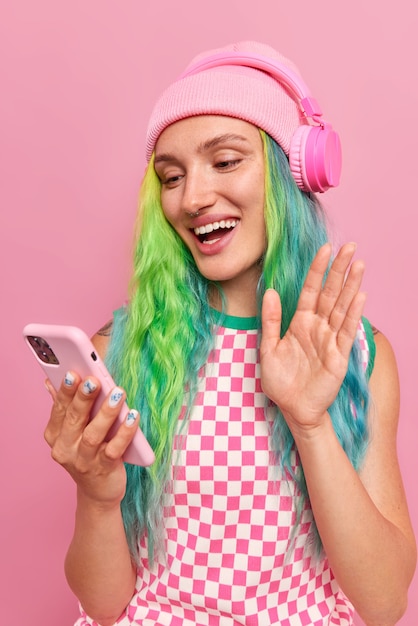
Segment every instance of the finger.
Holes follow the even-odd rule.
[[[115,387],[108,395],[93,418],[83,431],[79,446],[79,456],[87,462],[97,454],[99,448],[102,447],[120,412],[126,396],[125,392],[119,387]]]
[[[65,415],[62,424],[60,434],[60,442],[63,447],[68,448],[78,441],[81,436],[84,429],[89,420],[92,409],[100,390],[100,382],[95,377],[87,377],[78,385],[70,403],[65,408]],[[65,382],[63,385],[65,389]]]
[[[345,283],[347,271],[354,255],[356,248],[356,244],[350,243],[342,246],[335,258],[329,270],[326,280],[319,297],[318,302],[318,314],[325,319],[328,320],[340,295]]]
[[[331,246],[328,242],[320,248],[313,260],[303,285],[299,299],[297,309],[299,311],[312,311],[316,312],[319,298],[322,288],[324,276],[328,266],[331,255]]]
[[[276,291],[272,289],[267,289],[263,298],[261,318],[262,320],[262,335],[260,347],[261,354],[267,351],[270,345],[276,346],[280,340],[281,323],[282,313],[280,297]]]
[[[351,350],[357,333],[359,323],[364,309],[364,305],[367,297],[365,292],[360,292],[355,295],[352,301],[337,336],[337,344],[340,351],[343,356],[348,359]]]
[[[352,303],[357,295],[359,294],[365,268],[363,261],[360,260],[355,262],[351,266],[344,285],[332,311],[329,317],[329,324],[332,330],[338,332],[341,328],[346,318]]]
[[[46,379],[44,383],[46,388],[50,395],[53,401],[54,402],[55,402],[57,395],[57,393],[49,379]]]
[[[126,450],[133,439],[138,428],[140,419],[138,411],[134,409],[130,409],[128,412],[123,422],[118,429],[113,437],[109,441],[103,449],[103,454],[105,458],[112,462],[113,462],[122,458]]]
[[[65,376],[58,391],[57,392],[48,378],[44,383],[53,400],[53,405],[48,423],[45,430],[44,435],[45,439],[50,446],[54,444],[56,439],[60,433],[66,414],[67,408],[72,401],[81,379],[75,372],[68,371]]]

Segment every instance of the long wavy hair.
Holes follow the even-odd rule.
[[[135,232],[134,266],[129,304],[115,314],[114,327],[106,361],[113,376],[126,391],[128,404],[140,411],[140,425],[155,452],[156,461],[147,469],[127,464],[127,490],[121,506],[127,536],[133,558],[138,561],[138,539],[146,533],[150,560],[161,545],[164,498],[170,476],[173,440],[180,424],[187,424],[197,386],[199,370],[206,362],[214,344],[215,324],[209,301],[209,289],[218,288],[200,274],[188,249],[165,218],[160,201],[161,186],[151,159],[141,187],[137,222]],[[272,138],[260,130],[264,148],[265,172],[265,218],[267,242],[257,294],[258,307],[266,288],[274,288],[280,293],[283,311],[281,334],[285,333],[295,312],[300,292],[309,267],[317,251],[328,239],[326,221],[321,205],[316,198],[300,190],[293,180],[285,154]],[[350,357],[348,371],[337,397],[329,410],[336,433],[353,466],[359,469],[367,444],[367,413],[369,394],[358,347],[355,343]],[[295,480],[300,492],[296,508],[300,514],[308,497],[302,466],[292,463],[294,440],[278,408],[274,422],[272,442],[276,462],[288,478]]]

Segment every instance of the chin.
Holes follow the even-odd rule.
[[[232,280],[238,277],[240,274],[232,271],[226,271],[225,267],[221,268],[211,268],[206,266],[206,264],[197,264],[198,269],[201,274],[208,280],[215,282],[223,282]]]

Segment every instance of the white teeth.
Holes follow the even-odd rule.
[[[239,220],[226,220],[216,221],[207,225],[198,227],[193,230],[196,235],[202,235],[210,233],[215,230],[217,230],[220,228],[234,228],[237,224]]]

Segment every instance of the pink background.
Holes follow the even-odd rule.
[[[417,353],[416,313],[417,222],[416,211],[417,81],[416,10],[413,2],[384,3],[379,0],[301,2],[214,0],[206,4],[192,0],[155,2],[94,0],[14,0],[2,5],[0,20],[1,98],[0,185],[2,324],[1,370],[3,375],[1,475],[1,623],[37,626],[70,626],[77,615],[76,604],[63,576],[63,559],[72,531],[75,491],[67,474],[52,462],[42,436],[50,405],[41,374],[21,340],[21,328],[30,321],[73,323],[93,333],[123,301],[129,270],[131,232],[139,183],[144,167],[143,152],[145,124],[155,97],[196,52],[244,38],[264,39],[296,61],[329,120],[341,135],[345,154],[342,186],[323,197],[341,239],[358,241],[358,254],[367,261],[368,316],[391,340],[397,353],[402,383],[402,411],[399,438],[399,453],[414,525],[418,525],[416,387],[413,354]],[[409,609],[401,625],[415,626],[418,613],[418,579],[413,580]]]

